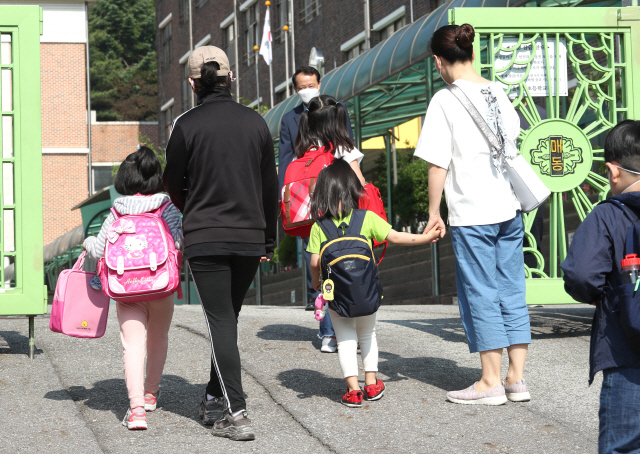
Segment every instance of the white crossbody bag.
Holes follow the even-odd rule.
[[[521,205],[522,212],[527,213],[533,211],[544,203],[550,195],[551,192],[531,167],[526,161],[523,156],[519,154],[514,158],[504,158],[505,168],[507,174],[514,192]],[[492,147],[499,150],[505,147],[503,143],[491,129],[484,118],[472,103],[461,88],[452,83],[447,88],[463,105]]]

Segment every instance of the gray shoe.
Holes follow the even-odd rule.
[[[204,425],[212,425],[223,416],[226,406],[223,398],[214,398],[207,401],[206,392],[201,402],[200,407],[200,417]]]
[[[216,421],[211,430],[212,436],[225,437],[235,441],[250,441],[256,438],[251,426],[251,420],[249,419],[246,410],[234,417],[227,410],[223,417]]]

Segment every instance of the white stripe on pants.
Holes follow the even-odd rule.
[[[339,361],[344,377],[358,376],[357,344],[360,343],[361,354],[363,362],[363,367],[365,372],[378,372],[378,349],[375,330],[376,314],[366,316],[351,318],[341,317],[334,311],[329,309],[330,314],[334,327],[338,348]]]

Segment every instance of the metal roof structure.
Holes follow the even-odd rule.
[[[323,77],[320,92],[334,97],[347,104],[354,127],[354,136],[357,145],[370,138],[386,134],[390,128],[397,126],[411,119],[425,114],[427,105],[433,94],[445,85],[434,69],[428,44],[434,32],[440,27],[448,24],[448,11],[454,8],[517,7],[527,3],[545,7],[602,6],[618,4],[619,0],[525,0],[450,0],[429,14],[404,27],[382,42],[339,67],[329,72]],[[295,93],[268,111],[264,116],[274,140],[278,140],[282,116],[301,102]]]
[[[354,134],[358,136],[358,124],[362,125],[358,139],[363,140],[382,135],[391,128],[425,113],[427,100],[431,97],[430,91],[433,80],[433,71],[426,59],[431,56],[428,44],[434,32],[440,27],[448,24],[448,10],[458,7],[508,7],[514,0],[451,0],[431,13],[404,27],[382,42],[341,66],[323,76],[320,93],[330,95],[347,104],[354,122]],[[294,94],[267,112],[264,116],[273,138],[277,140],[282,116],[300,103],[298,96]]]

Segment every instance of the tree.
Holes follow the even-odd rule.
[[[414,148],[397,149],[398,183],[392,187],[392,214],[394,218],[398,217],[398,226],[409,226],[412,232],[417,232],[419,228],[423,228],[424,224],[428,219],[429,202],[428,197],[428,162],[413,156]],[[388,211],[387,187],[386,154],[382,153],[376,160],[375,183],[380,190],[385,205]],[[446,220],[446,205],[442,204],[441,209],[442,217]],[[395,224],[395,219],[389,219],[390,223]]]
[[[92,109],[96,110],[97,119],[102,121],[117,120],[128,120],[141,121],[157,119],[157,63],[155,45],[155,10],[153,0],[98,0],[89,13],[90,51],[90,72]]]

